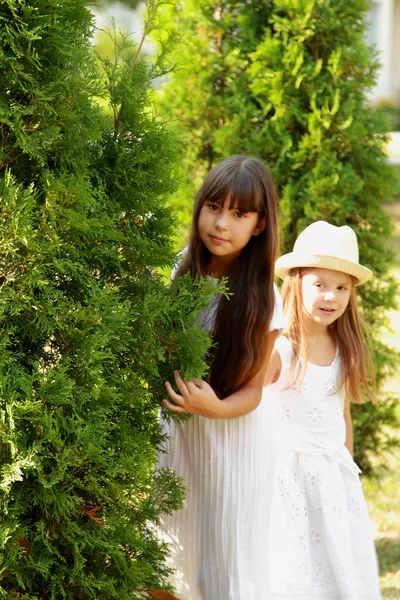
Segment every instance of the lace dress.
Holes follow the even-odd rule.
[[[376,600],[380,597],[377,561],[367,509],[359,478],[360,471],[345,446],[344,397],[343,388],[337,392],[337,385],[340,374],[340,358],[338,354],[331,366],[325,367],[309,364],[301,387],[286,389],[291,380],[289,373],[292,351],[289,341],[283,335],[276,343],[282,362],[281,377],[270,388],[271,427],[276,431],[276,453],[269,546],[270,554],[270,596],[260,596],[273,599],[320,600]]]
[[[213,420],[194,415],[186,423],[163,422],[164,430],[168,437],[164,452],[159,457],[160,466],[173,469],[183,479],[187,489],[185,506],[171,516],[165,516],[161,525],[161,535],[170,545],[170,566],[176,570],[170,579],[180,600],[257,600],[264,598],[268,582],[267,565],[267,541],[269,521],[269,511],[265,508],[271,482],[266,468],[270,454],[269,439],[266,433],[270,414],[264,397],[259,406],[250,414],[234,419],[219,419]],[[275,308],[269,330],[281,330],[283,324],[281,298],[275,287]],[[212,327],[212,318],[204,320],[206,327]]]

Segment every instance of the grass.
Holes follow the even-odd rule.
[[[380,567],[382,600],[400,600],[400,450],[396,450],[388,461],[388,474],[378,481],[371,480],[362,482],[368,504],[370,515],[375,531],[375,538]],[[386,205],[385,209],[392,215],[395,227],[393,242],[393,247],[396,252],[398,261],[393,270],[400,282],[400,200],[390,205]],[[400,312],[393,311],[389,314],[392,332],[385,336],[385,343],[400,349]],[[397,372],[386,384],[387,389],[396,393],[400,392],[400,367]]]
[[[398,451],[392,457],[388,475],[378,481],[364,481],[363,486],[368,504],[370,515],[375,531],[375,538],[380,567],[382,595],[383,600],[390,599],[400,599],[400,470],[400,452]]]
[[[400,599],[400,544],[398,539],[393,539],[385,537],[387,538],[376,539],[376,543],[378,554],[380,560],[382,599],[384,600],[395,599]]]

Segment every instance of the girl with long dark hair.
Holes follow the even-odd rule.
[[[192,413],[193,417],[183,423],[165,422],[165,431],[168,436],[165,451],[160,457],[160,466],[173,469],[183,480],[188,490],[184,508],[163,520],[162,532],[171,549],[172,583],[180,600],[255,600],[262,597],[267,585],[267,559],[265,543],[269,521],[265,499],[269,485],[266,466],[269,456],[269,441],[266,435],[266,409],[262,398],[265,373],[276,337],[283,326],[281,301],[274,282],[274,265],[278,248],[277,198],[272,176],[260,160],[243,156],[232,156],[211,169],[196,197],[190,240],[176,276],[189,273],[194,277],[228,278],[229,298],[218,295],[203,320],[216,343],[210,359],[210,371],[207,381],[183,381],[177,371],[174,375],[178,393],[167,382],[166,387],[169,399],[164,402],[171,411]],[[158,598],[171,597],[159,593]]]

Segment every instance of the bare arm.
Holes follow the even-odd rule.
[[[350,401],[349,397],[346,397],[345,402],[344,411],[344,415],[346,430],[346,438],[345,445],[353,456],[354,452],[353,441],[353,427],[351,413],[350,405]]]
[[[178,372],[174,373],[176,383],[180,394],[175,393],[169,382],[166,383],[166,389],[169,396],[176,404],[172,404],[169,400],[164,400],[164,404],[171,410],[175,412],[197,414],[209,418],[222,418],[227,419],[239,417],[248,414],[258,406],[261,400],[266,371],[277,335],[277,331],[268,332],[267,349],[263,363],[257,374],[245,385],[237,391],[222,400],[218,398],[209,384],[204,381],[195,380],[187,382],[183,381]]]

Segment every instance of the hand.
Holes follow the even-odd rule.
[[[165,385],[169,398],[175,402],[173,405],[167,398],[163,401],[166,407],[171,410],[178,413],[184,413],[197,414],[209,418],[218,418],[220,411],[222,401],[218,398],[209,384],[202,380],[195,379],[191,381],[183,381],[180,375],[179,371],[174,371],[174,378],[180,394],[176,393],[168,381]]]

